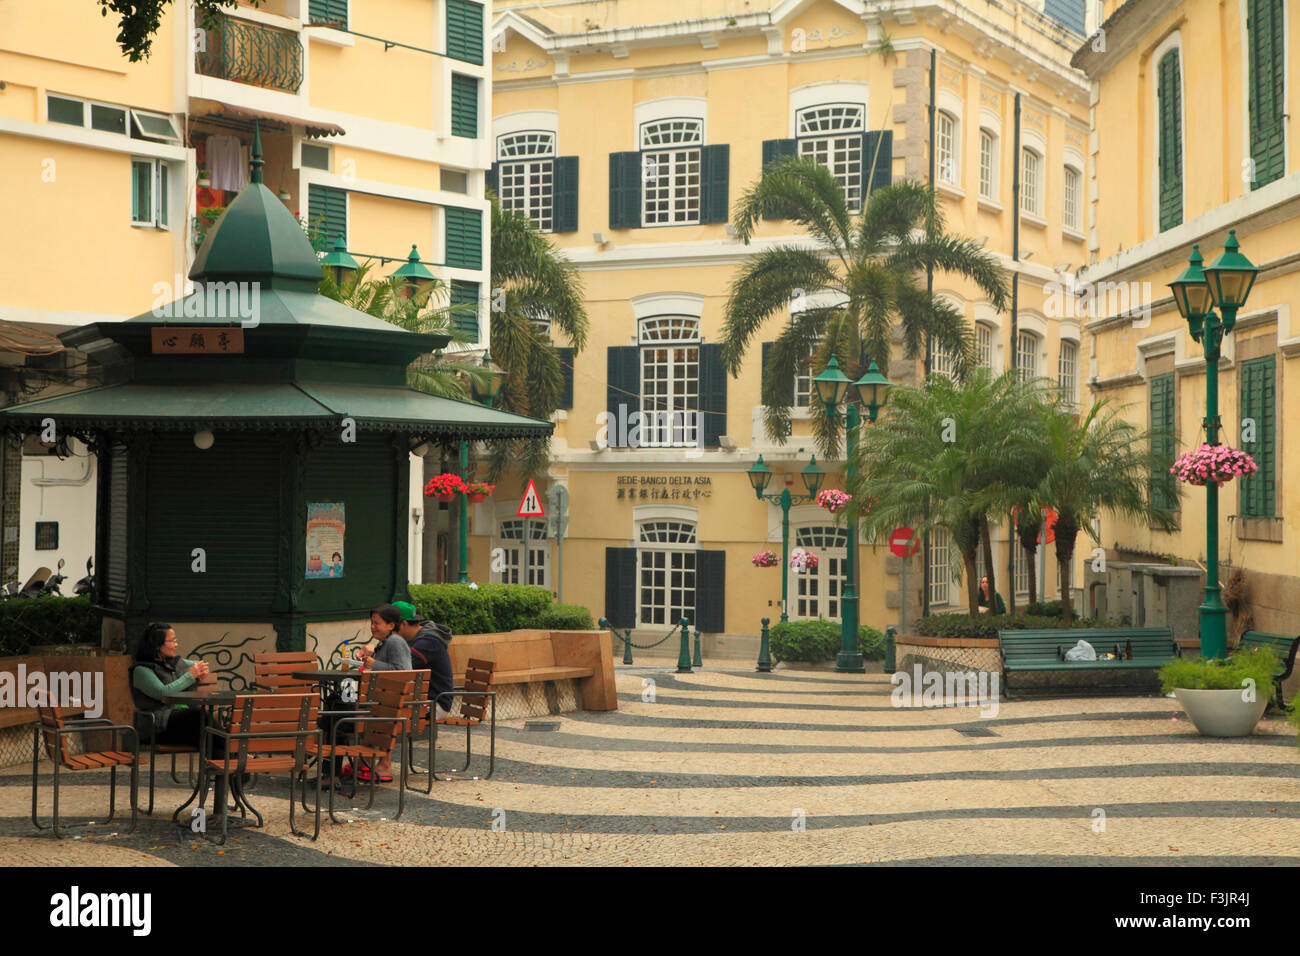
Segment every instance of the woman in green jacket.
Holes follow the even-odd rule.
[[[206,661],[181,659],[174,629],[167,623],[152,623],[147,625],[138,646],[130,669],[132,695],[136,711],[136,726],[143,743],[156,735],[157,743],[198,745],[201,728],[201,710],[164,704],[162,698],[168,694],[191,689],[201,677],[209,674]]]
[[[990,607],[989,581],[987,575],[981,579],[978,600],[978,606],[986,613]],[[996,609],[996,614],[1003,615],[1007,614],[1005,603],[999,594],[994,594]]]

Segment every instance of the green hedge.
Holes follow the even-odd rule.
[[[474,588],[460,584],[413,584],[408,587],[414,604],[421,616],[449,627],[453,635],[505,632],[521,628],[588,629],[594,627],[590,611],[576,605],[552,603],[551,593],[543,587],[502,584],[484,584]]]
[[[1044,602],[1030,602],[1026,607],[1025,611],[1026,615],[1033,617],[1052,617],[1059,618],[1063,616],[1063,603],[1060,599]]]
[[[817,663],[836,659],[841,647],[841,626],[839,622],[818,619],[814,620],[788,621],[772,626],[769,631],[769,642],[770,654],[775,662],[787,661]],[[884,659],[883,639],[880,632],[864,625],[859,628],[858,649],[867,660]]]
[[[981,638],[996,639],[998,629],[1059,629],[1067,626],[1062,618],[1025,615],[997,615],[981,614],[973,617],[965,614],[942,614],[919,618],[913,629],[914,635],[944,638]],[[1120,626],[1111,623],[1089,619],[1074,619],[1068,627],[1081,628]]]
[[[48,596],[36,598],[14,598],[0,601],[0,656],[13,656],[25,654],[30,646],[50,644],[88,644],[99,645],[101,640],[101,612],[92,606],[89,597],[60,597]]]

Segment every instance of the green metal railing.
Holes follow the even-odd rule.
[[[213,27],[204,32],[204,48],[196,53],[196,71],[201,74],[296,94],[303,80],[303,46],[296,34],[260,24],[227,17],[217,17]]]

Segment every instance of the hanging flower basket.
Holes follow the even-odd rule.
[[[1170,472],[1177,480],[1201,487],[1211,483],[1221,486],[1239,476],[1246,477],[1258,471],[1258,466],[1252,457],[1244,451],[1225,445],[1214,445],[1202,444],[1197,448],[1182,455],[1171,465]]]
[[[435,497],[440,501],[449,502],[466,489],[466,484],[459,476],[451,473],[443,473],[433,477],[427,482],[424,493],[426,497]]]
[[[818,565],[818,559],[816,555],[801,549],[797,549],[791,553],[789,561],[789,567],[799,573],[809,572],[817,570]]]
[[[852,500],[852,496],[844,492],[834,489],[824,489],[817,494],[816,503],[832,513],[836,513],[843,509]]]
[[[758,553],[751,558],[751,563],[755,566],[761,568],[774,567],[779,564],[779,560],[774,552],[770,550],[766,550]]]
[[[487,499],[494,492],[495,485],[484,482],[468,482],[465,487],[465,492],[468,496],[470,502],[475,503],[481,502]]]

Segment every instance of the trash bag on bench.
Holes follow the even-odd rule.
[[[1081,639],[1075,646],[1066,651],[1065,655],[1065,660],[1070,661],[1093,661],[1097,659],[1097,655],[1095,650],[1090,644]]]

